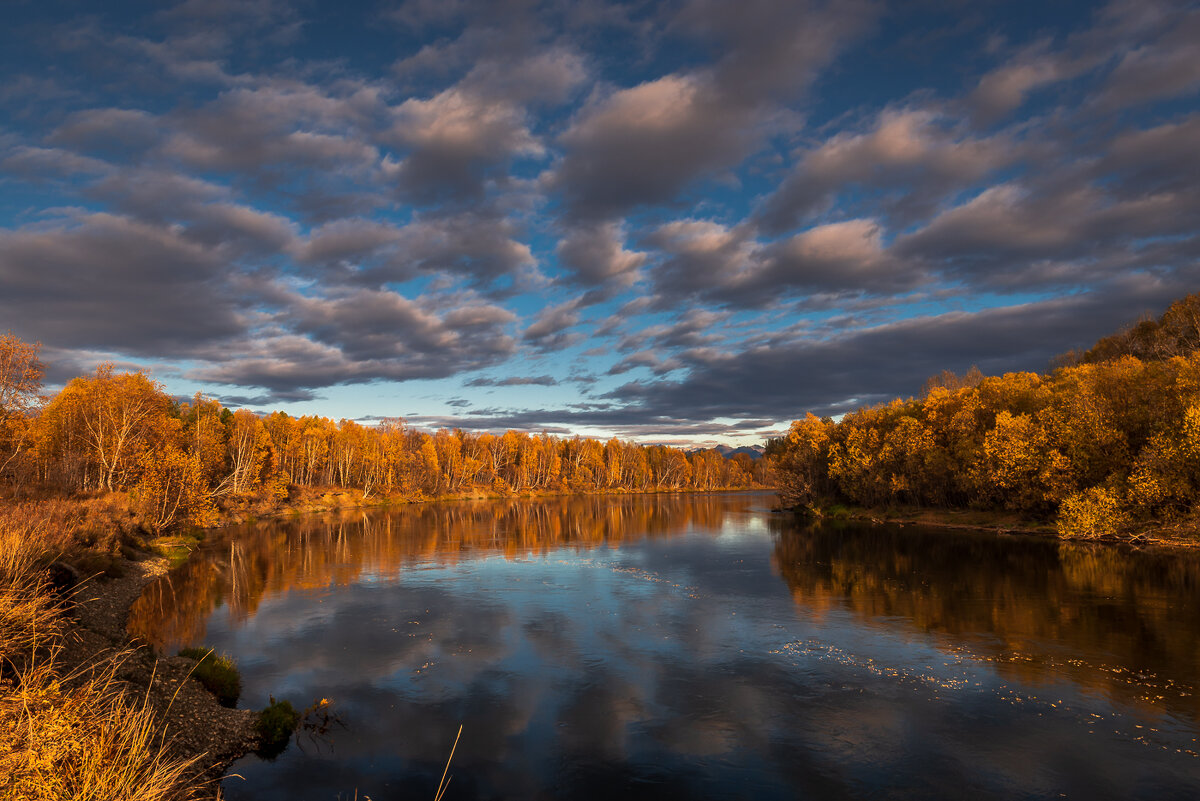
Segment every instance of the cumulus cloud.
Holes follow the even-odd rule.
[[[560,139],[566,154],[553,176],[553,185],[562,190],[572,213],[583,220],[618,216],[640,205],[670,202],[697,179],[739,164],[769,134],[792,122],[777,103],[804,88],[850,38],[860,33],[873,17],[869,4],[845,3],[826,8],[806,3],[780,4],[767,2],[741,3],[737,7],[700,0],[684,5],[674,23],[680,29],[714,44],[724,55],[711,68],[673,72],[625,89],[598,93],[581,109]]]
[[[1133,243],[1150,238],[1176,235],[1192,231],[1198,197],[1165,192],[1128,198],[1113,198],[1089,184],[1039,194],[1018,183],[993,186],[965,203],[940,213],[923,228],[899,238],[893,249],[898,256],[918,259],[977,282],[1001,285],[1016,277],[1015,285],[1033,286],[1042,282],[1029,267],[1043,261],[1056,260],[1071,268],[1069,277],[1052,272],[1048,283],[1084,283],[1101,278],[1092,271],[1113,262],[1095,259],[1111,250],[1127,255]]]
[[[105,349],[144,356],[187,357],[200,344],[223,340],[244,331],[244,317],[252,298],[241,299],[228,283],[232,270],[208,249],[169,228],[158,227],[113,214],[97,213],[15,230],[0,231],[0,312],[9,325],[26,337],[62,347]]]
[[[545,308],[524,331],[523,339],[539,351],[548,353],[565,349],[581,340],[581,335],[568,330],[578,325],[580,317],[578,309],[579,301],[573,300]]]
[[[660,305],[672,306],[687,298],[698,298],[718,306],[760,308],[770,306],[782,299],[804,293],[886,293],[906,291],[926,280],[920,268],[895,260],[884,247],[882,226],[875,220],[857,219],[815,226],[780,240],[762,241],[753,228],[745,225],[732,228],[710,221],[691,220],[668,223],[647,237],[647,243],[657,248],[662,258],[651,274]]]
[[[235,354],[189,374],[195,379],[240,386],[265,387],[277,393],[380,380],[409,380],[417,378],[440,378],[497,364],[516,352],[516,340],[508,331],[516,317],[505,309],[477,299],[424,296],[415,300],[387,290],[343,289],[315,297],[291,292],[270,323],[254,337],[238,343]]]
[[[931,212],[947,193],[961,189],[1014,162],[1022,152],[1012,140],[1002,134],[985,139],[966,134],[955,121],[929,108],[896,108],[880,112],[870,129],[861,133],[840,132],[818,146],[803,153],[797,165],[764,204],[758,217],[768,230],[781,232],[828,209],[841,195],[881,188],[895,194],[888,198],[871,197],[872,205],[881,205],[900,218],[902,223]]]
[[[385,140],[407,149],[406,156],[388,171],[403,199],[424,203],[447,201],[479,200],[484,195],[484,182],[511,159],[520,155],[542,155],[543,147],[529,130],[523,110],[515,105],[455,87],[426,100],[409,99],[394,110],[394,126],[385,135]]]
[[[639,278],[639,270],[646,262],[646,254],[636,251],[627,250],[624,245],[626,233],[623,226],[615,222],[604,222],[583,225],[570,229],[557,245],[556,254],[560,264],[569,271],[569,281],[587,287],[599,287],[610,286],[613,290],[630,286]]]
[[[140,109],[111,108],[94,108],[71,113],[47,138],[50,143],[71,147],[82,152],[114,158],[137,158],[160,141],[162,132],[153,115]]]
[[[330,91],[303,82],[283,79],[263,81],[254,86],[233,88],[202,107],[174,112],[167,121],[173,133],[162,146],[163,153],[198,169],[228,171],[264,179],[280,168],[305,169],[336,169],[358,174],[375,167],[380,156],[376,147],[367,141],[362,131],[381,110],[379,95],[369,86],[349,84]]]

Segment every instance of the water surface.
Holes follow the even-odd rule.
[[[273,694],[302,706],[327,697],[344,725],[321,737],[303,737],[273,762],[247,756],[223,784],[229,799],[431,799],[460,723],[463,727],[446,799],[521,799],[1200,798],[1200,558],[1191,553],[1148,553],[949,530],[843,524],[812,527],[772,512],[769,494],[595,497],[441,504],[268,522],[227,530],[145,593],[131,612],[130,630],[166,649],[205,644],[235,656],[243,673],[243,707],[262,707]]]

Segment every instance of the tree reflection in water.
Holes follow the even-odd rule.
[[[226,786],[228,798],[332,797],[357,787],[376,797],[433,797],[456,726],[466,724],[449,797],[631,798],[644,789],[661,798],[958,797],[1195,797],[1196,644],[1200,638],[1200,554],[1136,552],[953,530],[827,524],[816,528],[768,511],[769,495],[583,497],[412,506],[334,516],[275,520],[217,534],[187,563],[147,590],[131,612],[130,628],[165,651],[181,644],[212,644],[240,658],[249,700],[283,692],[296,699],[331,698],[347,729],[314,716],[316,737],[269,764],[247,759],[234,768],[247,781]]]
[[[775,540],[773,562],[800,607],[813,614],[841,608],[892,629],[898,620],[919,630],[944,636],[949,648],[967,648],[995,665],[1000,673],[1022,681],[1042,682],[1067,676],[1089,688],[1109,692],[1124,701],[1160,702],[1194,717],[1200,716],[1200,703],[1193,691],[1196,677],[1200,619],[1200,554],[1180,550],[1141,551],[1031,537],[1001,536],[983,532],[834,522],[811,525],[778,515],[769,521]]]
[[[205,642],[205,621],[214,610],[224,605],[235,622],[252,616],[265,595],[350,585],[367,575],[395,578],[406,563],[432,560],[446,565],[481,554],[502,554],[510,558],[542,553],[562,546],[585,548],[618,544],[630,538],[671,537],[694,529],[719,530],[724,517],[744,513],[757,495],[678,495],[642,496],[573,496],[548,499],[437,503],[269,521],[226,529],[185,563],[148,587],[129,612],[128,631],[164,651]]]

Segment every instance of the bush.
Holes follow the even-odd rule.
[[[260,743],[257,754],[265,758],[273,758],[281,754],[288,744],[292,733],[299,725],[300,715],[287,700],[277,701],[271,696],[269,705],[260,712],[257,724],[257,729],[260,739]]]
[[[211,649],[197,648],[186,648],[179,651],[179,656],[197,660],[198,664],[191,675],[198,680],[211,692],[223,706],[234,708],[240,695],[241,687],[240,676],[233,661],[226,656],[213,653]]]
[[[1117,536],[1129,523],[1129,516],[1122,506],[1122,499],[1114,490],[1104,487],[1094,487],[1086,491],[1077,493],[1066,498],[1060,507],[1057,525],[1059,535],[1064,538],[1095,539]]]

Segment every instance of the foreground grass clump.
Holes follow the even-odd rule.
[[[62,676],[55,659],[62,650],[64,626],[58,601],[47,581],[44,566],[61,548],[61,531],[33,513],[29,506],[0,507],[0,733],[0,784],[5,798],[39,801],[86,798],[92,801],[176,801],[197,795],[187,777],[192,762],[168,757],[157,731],[153,712],[146,703],[127,696],[114,678],[119,662],[110,659]]]
[[[269,705],[260,713],[256,726],[260,738],[259,755],[268,758],[278,756],[287,746],[292,734],[299,725],[301,716],[287,700],[277,701],[271,696]]]
[[[178,655],[199,661],[192,675],[213,694],[222,705],[231,708],[235,708],[241,691],[241,679],[235,663],[228,656],[215,654],[211,649],[191,647],[180,650]]]
[[[12,797],[34,801],[67,799],[165,801],[195,797],[195,791],[186,784],[191,761],[172,758],[165,753],[152,709],[127,697],[114,679],[116,663],[110,663],[77,684],[58,677],[52,660],[25,667],[14,680],[0,688],[0,729],[7,735],[0,739],[0,772]]]

